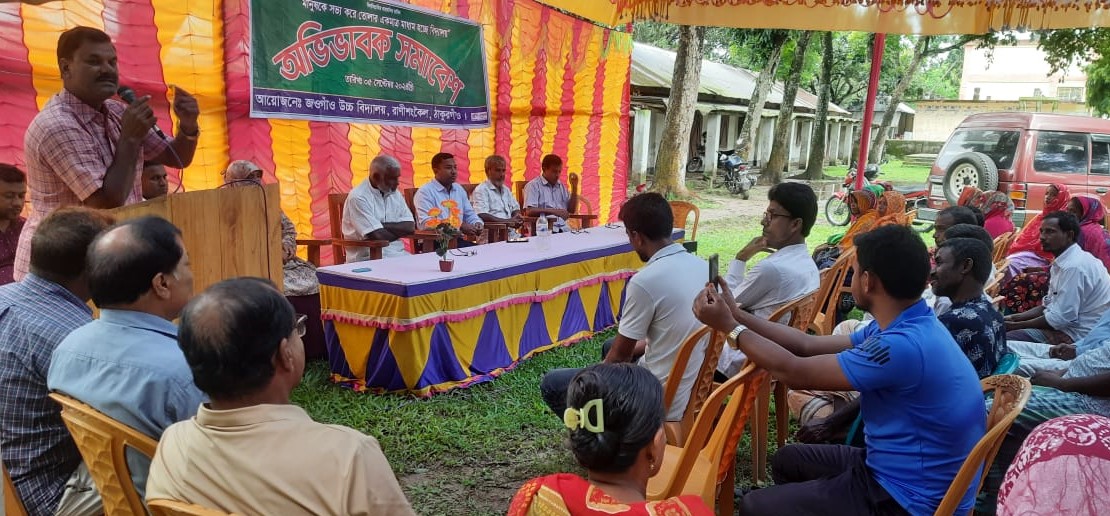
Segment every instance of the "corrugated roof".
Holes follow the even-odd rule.
[[[746,102],[752,95],[758,75],[745,69],[705,60],[702,61],[700,93],[728,98]],[[649,87],[670,89],[676,55],[675,52],[636,42],[633,47],[631,70],[631,84],[636,87]],[[817,96],[799,88],[794,106],[816,111]],[[782,102],[783,86],[781,82],[776,82],[767,98],[767,103],[778,104]],[[830,113],[850,116],[850,112],[830,102]]]

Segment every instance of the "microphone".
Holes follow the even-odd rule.
[[[134,90],[130,87],[121,85],[117,91],[118,96],[129,105],[136,101],[136,97]],[[156,124],[151,128],[155,133],[165,141],[169,141],[169,139]]]
[[[183,188],[183,169],[186,167],[180,157],[174,149],[171,142],[166,148],[173,156],[177,162],[178,170],[181,171],[178,177],[179,182],[174,192],[175,194]],[[121,85],[117,91],[118,96],[129,105],[133,103],[136,99],[134,90],[127,86]],[[170,140],[156,124],[151,129],[168,144]]]

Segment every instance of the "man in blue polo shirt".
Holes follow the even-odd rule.
[[[771,462],[775,486],[748,493],[742,500],[740,514],[933,514],[967,455],[984,434],[986,414],[978,378],[964,353],[920,297],[931,269],[925,244],[908,227],[886,226],[855,237],[856,254],[852,291],[858,305],[873,314],[877,322],[850,336],[810,336],[786,326],[762,320],[735,307],[733,294],[723,285],[720,293],[708,286],[695,302],[694,312],[703,323],[729,334],[729,341],[776,378],[794,388],[818,390],[859,390],[867,450],[837,445],[789,445],[778,452]],[[960,502],[959,514],[971,511],[977,479]]]

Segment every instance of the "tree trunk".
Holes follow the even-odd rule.
[[[655,173],[652,190],[665,196],[670,195],[684,197],[689,195],[685,185],[686,166],[691,128],[694,118],[700,80],[702,46],[704,42],[705,28],[696,26],[679,26],[679,40],[673,74],[673,79],[662,133],[657,156]]]
[[[782,181],[782,172],[788,167],[790,150],[793,137],[793,111],[801,74],[804,64],[809,42],[814,32],[806,31],[799,35],[788,75],[784,82],[783,97],[775,127],[771,153],[761,174],[761,178],[771,184],[777,184]]]
[[[906,90],[912,81],[916,72],[927,53],[931,37],[922,35],[915,46],[913,57],[910,64],[905,73],[900,79],[891,95],[880,124],[875,131],[868,157],[869,163],[879,163],[884,152],[888,131],[894,120],[899,105]]]
[[[748,109],[741,130],[742,143],[737,150],[748,163],[752,163],[754,158],[756,136],[760,128],[763,108],[766,98],[774,83],[774,78],[781,60],[783,46],[789,34],[785,31],[776,31],[766,63],[757,80],[752,96],[749,100]]]
[[[823,51],[822,64],[819,78],[817,107],[811,148],[805,172],[803,177],[808,180],[818,180],[823,178],[823,168],[827,162],[826,151],[826,135],[828,127],[828,108],[830,93],[829,79],[832,73],[833,59],[833,32],[826,32],[823,36]]]

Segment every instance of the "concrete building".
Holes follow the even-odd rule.
[[[1086,86],[1085,61],[1053,74],[1044,53],[1038,49],[1034,34],[1017,34],[1017,45],[998,45],[991,52],[977,48],[976,42],[964,46],[964,59],[958,100],[940,100],[926,99],[913,102],[916,113],[912,139],[927,142],[944,142],[965,118],[973,114],[997,112],[1038,112],[1083,115],[1089,115],[1090,111],[1085,103]]]
[[[970,101],[1016,101],[1031,97],[1045,97],[1070,102],[1084,102],[1086,85],[1085,62],[1074,64],[1067,69],[1053,74],[1043,51],[1039,50],[1032,33],[1019,34],[1016,45],[996,45],[992,51],[977,48],[977,43],[970,43],[964,47],[964,57],[959,96],[959,100]]]
[[[1083,102],[1068,102],[1045,98],[1031,98],[1015,101],[928,100],[922,100],[915,103],[917,113],[914,126],[914,139],[922,141],[944,142],[965,118],[973,114],[997,112],[1040,112],[1082,115],[1089,115],[1089,110]]]
[[[705,172],[715,172],[717,151],[734,149],[758,75],[752,71],[709,61],[703,61],[696,114],[690,142],[691,156],[695,155],[705,133],[704,154]],[[661,137],[675,60],[675,52],[640,43],[634,43],[631,68],[632,146],[632,173],[641,179],[654,170],[656,154]],[[790,167],[804,165],[808,159],[817,101],[816,95],[800,89],[797,94],[790,138]],[[826,156],[829,163],[839,163],[848,161],[853,143],[858,138],[859,122],[852,119],[850,112],[830,103],[826,147]],[[776,83],[767,97],[755,143],[755,166],[766,161],[770,154],[774,127],[782,100],[782,83]]]

